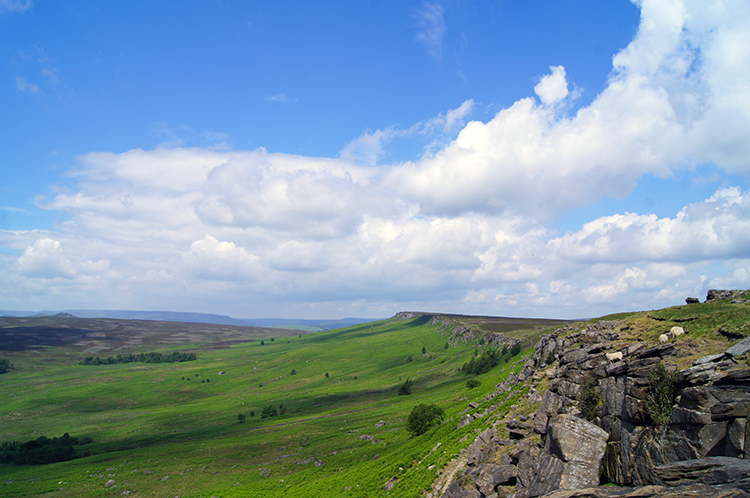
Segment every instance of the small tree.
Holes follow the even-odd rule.
[[[426,354],[427,352],[426,348],[424,345],[422,348],[422,354]]]
[[[401,387],[399,388],[398,395],[410,395],[411,393],[411,388],[413,383],[411,379],[407,379]]]
[[[445,350],[449,349],[450,346],[448,342],[447,341],[444,345],[444,349],[447,349]]]
[[[0,359],[0,374],[3,374],[8,372],[15,367],[7,360],[5,359]]]
[[[265,345],[265,344],[264,340],[261,340],[261,346]]]
[[[253,417],[255,416],[255,412],[251,410],[250,412],[250,416]]]
[[[412,355],[408,355],[407,362],[412,362],[413,360],[413,359]]]
[[[246,419],[246,416],[243,414],[241,413],[237,415],[238,422],[240,423],[244,423]]]
[[[268,405],[262,410],[261,414],[261,418],[269,418],[278,416],[278,413],[276,409],[273,405]]]
[[[290,373],[290,375],[296,375],[297,373],[296,369],[292,369]]]
[[[327,371],[325,374],[325,378],[329,378],[329,374]]]
[[[477,387],[482,384],[481,383],[479,380],[475,379],[469,379],[468,381],[467,379],[466,385],[468,389],[472,389]]]
[[[409,415],[407,421],[406,428],[413,436],[417,436],[423,434],[428,431],[430,427],[437,425],[444,419],[445,415],[444,410],[433,404],[420,404],[413,409]]]

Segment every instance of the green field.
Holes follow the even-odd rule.
[[[429,488],[443,467],[470,441],[460,439],[491,422],[482,418],[457,432],[456,423],[470,400],[480,400],[513,369],[519,370],[530,349],[479,377],[482,386],[469,390],[460,366],[488,346],[471,341],[445,348],[451,330],[419,318],[408,320],[393,319],[336,330],[283,337],[279,330],[261,346],[257,331],[249,330],[245,339],[234,336],[220,344],[193,331],[192,342],[162,345],[160,351],[196,352],[199,360],[172,364],[129,363],[83,367],[77,362],[91,353],[83,342],[63,342],[40,347],[29,344],[0,354],[16,367],[0,377],[0,442],[27,441],[41,436],[91,438],[93,442],[76,448],[79,453],[90,452],[90,456],[46,465],[0,466],[0,495],[5,496],[123,496],[177,496],[181,497],[328,496],[334,492],[343,496],[415,496]],[[410,409],[421,403],[435,403],[446,411],[446,422],[415,438],[403,428]],[[148,340],[147,322],[135,322],[141,326],[141,345],[128,349],[126,337],[112,333],[101,341],[117,343],[117,350],[103,349],[99,355],[156,350],[160,340]],[[514,332],[535,334],[549,329],[549,322],[517,321]],[[413,394],[400,397],[397,390],[408,379],[413,379]],[[265,406],[274,406],[281,415],[263,419],[259,416]],[[394,476],[399,480],[389,493],[382,486]],[[240,424],[239,413],[247,418]]]

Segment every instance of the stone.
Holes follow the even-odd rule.
[[[468,425],[473,421],[473,417],[471,415],[465,414],[467,415],[462,416],[460,420],[457,425],[457,429],[460,429]]]
[[[750,353],[750,337],[747,337],[733,346],[726,350],[725,354],[729,356],[734,357],[742,356],[746,354]]]
[[[482,494],[479,492],[469,476],[461,476],[461,477],[452,482],[446,490],[441,496],[441,498],[481,498]]]
[[[595,425],[580,418],[565,414],[560,414],[549,423],[547,442],[544,452],[539,460],[538,471],[530,485],[513,496],[520,498],[529,498],[543,495],[557,489],[576,489],[595,486],[599,483],[599,469],[606,447],[609,434]],[[519,467],[519,481],[521,478],[521,472]]]
[[[705,356],[694,361],[693,361],[692,365],[695,366],[701,365],[707,363],[711,363],[718,362],[722,360],[727,356],[726,353],[720,353],[718,354]]]
[[[681,461],[655,466],[655,473],[669,486],[682,485],[692,483],[710,484],[708,485],[727,483],[743,479],[750,478],[750,461],[741,459],[726,457],[709,457],[698,459]]]
[[[475,484],[481,493],[485,495],[489,495],[494,492],[498,485],[514,485],[516,481],[516,477],[518,473],[517,467],[508,465],[502,465],[488,464],[483,466],[481,471],[475,480]]]
[[[736,418],[730,422],[727,430],[726,445],[724,454],[729,457],[734,457],[743,458],[745,447],[746,427],[747,419],[743,418]]]
[[[394,476],[385,483],[383,487],[385,492],[391,491],[399,479],[398,478]]]
[[[540,406],[535,413],[533,431],[539,434],[546,434],[547,428],[547,423],[550,418],[557,414],[559,403],[559,397],[553,392],[548,390],[544,395],[541,401]]]
[[[700,300],[698,298],[692,297],[687,297],[685,300],[688,305],[692,304],[696,304],[700,303]]]

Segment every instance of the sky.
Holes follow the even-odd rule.
[[[218,313],[240,318],[296,318],[387,317],[404,310],[508,316],[578,318],[682,304],[687,296],[704,298],[708,288],[750,289],[750,4],[746,0],[394,1],[245,2],[237,0],[147,2],[0,0],[0,310],[114,309]]]

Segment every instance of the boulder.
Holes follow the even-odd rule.
[[[475,483],[480,492],[485,495],[489,495],[496,491],[497,485],[514,485],[516,481],[516,477],[518,473],[517,467],[508,465],[485,464],[482,468],[478,475],[475,479]]]
[[[596,486],[599,482],[599,468],[607,446],[608,432],[583,419],[562,413],[554,418],[549,425],[546,447],[539,461],[538,472],[530,485],[514,495],[518,498],[530,498],[540,496],[557,489],[570,490]]]

